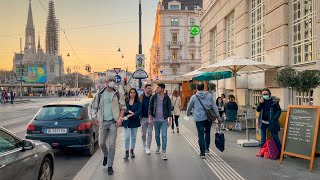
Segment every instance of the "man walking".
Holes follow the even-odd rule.
[[[167,131],[168,127],[170,127],[172,122],[171,111],[171,101],[169,96],[164,93],[165,88],[165,84],[159,83],[156,92],[158,93],[151,97],[149,107],[149,124],[154,123],[155,131],[155,135],[157,146],[156,154],[159,154],[161,145],[160,140],[160,133],[161,131],[162,141],[162,158],[163,160],[167,160],[166,152],[167,144]]]
[[[93,100],[92,105],[93,119],[94,119],[93,123],[99,125],[99,145],[102,150],[104,155],[103,162],[103,166],[106,166],[108,163],[108,174],[111,175],[114,173],[113,168],[113,164],[115,153],[116,142],[117,134],[117,127],[120,127],[122,124],[122,120],[126,106],[123,94],[115,90],[114,76],[107,76],[104,84],[105,88],[98,92],[98,93]],[[106,143],[106,142],[107,138],[109,143],[109,150]]]
[[[196,125],[198,133],[198,141],[200,149],[200,156],[203,160],[205,157],[205,153],[209,153],[210,141],[210,135],[212,123],[208,121],[206,110],[211,108],[214,112],[219,122],[221,122],[221,118],[219,114],[218,108],[213,97],[210,93],[204,91],[204,85],[203,83],[199,83],[198,85],[197,83],[197,93],[191,97],[189,104],[187,108],[187,116],[191,116],[191,110],[193,113],[193,118],[196,123]]]
[[[16,92],[12,89],[10,93],[11,103],[12,104],[13,104],[15,96],[16,96]]]
[[[142,138],[143,146],[147,155],[150,155],[151,153],[150,149],[151,145],[152,139],[153,123],[148,123],[148,112],[150,100],[152,95],[152,91],[151,84],[146,84],[144,88],[144,93],[140,96],[140,100],[142,103],[142,111],[141,122]]]

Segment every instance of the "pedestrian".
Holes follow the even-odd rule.
[[[140,125],[140,119],[142,111],[142,105],[139,99],[138,93],[136,89],[135,88],[131,88],[129,92],[129,96],[126,102],[126,111],[124,115],[125,115],[123,122],[124,129],[125,143],[125,154],[124,159],[128,160],[129,156],[129,149],[130,151],[131,158],[135,158],[134,149],[135,149],[136,139],[138,127],[142,126]]]
[[[41,99],[42,97],[42,95],[43,91],[41,89],[39,92],[40,94]]]
[[[197,93],[191,97],[189,104],[187,108],[187,116],[190,116],[192,111],[193,118],[196,123],[196,125],[198,133],[198,141],[200,149],[200,156],[203,160],[205,157],[205,153],[209,153],[210,143],[210,135],[212,123],[211,121],[208,121],[207,110],[205,109],[209,109],[211,108],[214,112],[217,118],[219,123],[221,122],[221,118],[219,115],[218,107],[217,106],[212,95],[206,91],[204,91],[204,84],[202,83],[198,83],[197,86]]]
[[[220,117],[222,118],[224,111],[224,102],[222,98],[223,97],[218,97],[216,100],[216,104],[218,108]]]
[[[16,93],[13,88],[10,93],[11,100],[11,104],[13,104],[15,96],[16,96]]]
[[[177,133],[179,133],[179,119],[181,112],[181,99],[179,95],[177,90],[174,90],[172,94],[171,100],[172,106],[172,119],[175,121],[172,121],[172,131],[174,134],[174,125],[175,125],[177,129]]]
[[[168,127],[170,127],[172,122],[171,111],[171,101],[169,96],[164,93],[165,88],[165,84],[161,83],[159,83],[157,89],[157,94],[153,95],[150,100],[149,109],[149,124],[153,123],[154,124],[155,132],[155,137],[157,145],[157,147],[156,154],[160,154],[160,149],[161,145],[160,140],[160,133],[161,131],[162,147],[162,158],[163,160],[167,160],[166,150],[167,148],[167,131]]]
[[[228,101],[225,95],[226,94],[221,94],[221,97],[224,103],[227,103]]]
[[[278,131],[280,131],[279,116],[280,118],[281,112],[281,108],[279,104],[280,99],[279,98],[275,96],[271,96],[271,92],[269,89],[265,88],[262,91],[262,96],[260,100],[260,103],[258,104],[256,109],[259,114],[258,120],[260,128],[261,128],[261,133],[260,148],[265,143],[266,139],[267,129],[271,132],[272,138],[276,145],[279,151],[281,150],[281,143],[278,136]]]
[[[144,92],[143,93],[140,97],[140,101],[142,102],[142,114],[140,122],[141,122],[141,128],[142,136],[143,148],[144,148],[147,155],[150,155],[151,153],[151,149],[150,151],[152,140],[153,123],[148,123],[148,113],[149,105],[152,94],[152,89],[151,84],[146,84],[144,88]]]
[[[100,91],[98,93],[93,100],[92,105],[93,119],[93,124],[99,125],[99,145],[104,155],[103,162],[103,166],[108,165],[108,174],[111,175],[114,173],[113,168],[113,164],[115,155],[115,151],[117,134],[117,127],[120,127],[122,124],[122,120],[126,107],[124,97],[122,93],[117,92],[114,88],[115,87],[114,76],[107,76],[105,81],[104,88]],[[106,141],[108,138],[108,144],[109,148],[108,149]]]

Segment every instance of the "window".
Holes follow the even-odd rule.
[[[173,42],[177,42],[178,34],[179,33],[173,32],[172,35],[172,40]]]
[[[293,60],[293,64],[301,64],[316,61],[316,46],[315,42],[316,38],[315,39],[316,34],[315,30],[316,22],[316,0],[292,0],[291,6],[292,18],[291,26],[292,42],[291,41]]]
[[[172,60],[177,60],[178,58],[178,50],[177,49],[173,49],[171,52],[172,58]]]
[[[216,63],[217,61],[217,32],[215,28],[214,30],[210,32],[210,53],[211,51],[210,56],[210,60],[212,64]]]
[[[193,26],[195,23],[195,19],[194,18],[190,18],[190,26]]]
[[[313,91],[310,91],[310,93],[305,93],[297,92],[296,95],[297,105],[313,105]]]
[[[190,43],[194,43],[195,41],[195,40],[194,36],[190,36]]]
[[[254,61],[260,62],[264,62],[265,51],[264,46],[264,38],[265,34],[264,25],[264,0],[252,0],[251,3],[251,59]]]
[[[189,56],[191,60],[195,59],[195,55],[194,50],[190,50],[189,52]]]
[[[252,104],[250,105],[254,106],[258,105],[260,101],[262,95],[262,91],[260,90],[255,90],[253,91],[253,95]]]
[[[57,120],[78,119],[79,119],[82,114],[83,107],[73,106],[48,106],[50,107],[45,107],[41,109],[37,115],[35,120],[48,121]]]
[[[179,26],[178,19],[179,18],[172,18],[171,21],[171,26]]]
[[[233,13],[229,15],[226,20],[226,29],[227,33],[226,42],[226,51],[227,57],[233,56],[234,55],[235,41],[234,24],[234,13]]]
[[[19,148],[19,146],[17,142],[14,137],[13,137],[6,133],[2,131],[0,131],[0,153],[6,152],[14,149]]]
[[[170,5],[170,10],[180,10],[180,6],[178,5]]]

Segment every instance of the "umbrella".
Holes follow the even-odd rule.
[[[203,73],[205,72],[201,71],[202,68],[198,68],[200,69],[197,69],[188,73],[181,76],[183,78],[187,78],[191,80],[192,78],[193,77]]]
[[[217,90],[218,88],[218,80],[225,79],[233,77],[233,73],[230,71],[224,71],[220,72],[204,72],[192,78],[194,80],[198,81],[202,81],[217,80]]]
[[[234,75],[240,72],[254,71],[259,70],[264,70],[269,69],[274,67],[269,65],[268,65],[258,62],[236,56],[232,57],[230,57],[226,59],[219,61],[218,63],[212,64],[208,66],[202,68],[201,71],[221,72],[222,71],[229,71],[233,72]],[[234,76],[234,91],[236,99],[237,99],[237,82],[236,77],[238,76]]]

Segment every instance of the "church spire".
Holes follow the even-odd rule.
[[[55,1],[51,0],[49,2],[48,17],[47,17],[46,36],[46,53],[49,55],[57,55],[59,50],[59,41],[58,32],[59,34],[58,25],[58,21],[55,15],[55,11],[54,2]]]
[[[40,33],[38,36],[38,49],[41,49],[40,40]]]
[[[25,49],[31,51],[35,51],[35,30],[33,22],[32,8],[31,4],[31,0],[29,0],[29,3],[28,16],[25,34],[26,41],[25,39]]]

